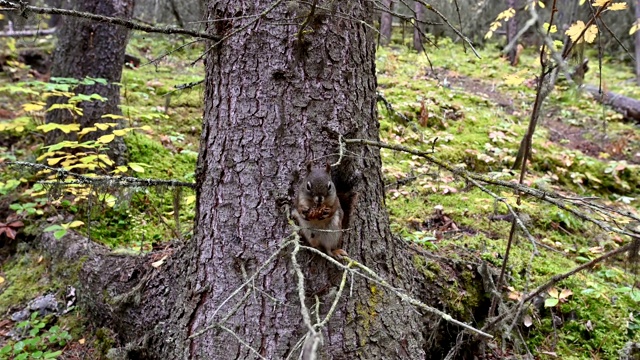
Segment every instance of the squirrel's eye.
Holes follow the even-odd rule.
[[[307,182],[306,187],[307,191],[311,191],[311,183],[309,182]]]
[[[331,190],[332,186],[332,183],[330,182],[329,181],[327,186],[328,190]]]

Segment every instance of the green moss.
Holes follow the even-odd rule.
[[[46,291],[51,289],[51,279],[48,270],[48,260],[44,258],[38,253],[26,253],[25,255],[14,258],[2,265],[2,270],[5,281],[0,287],[0,313],[5,314],[11,309],[25,303]]]
[[[374,323],[380,321],[379,316],[378,307],[382,300],[383,294],[380,289],[378,289],[376,285],[370,285],[371,296],[368,298],[366,303],[356,303],[356,309],[357,319],[360,325],[356,331],[359,332],[360,346],[364,346],[371,333],[371,328]]]
[[[428,261],[422,256],[416,254],[413,257],[413,261],[415,268],[423,274],[426,280],[432,282],[436,280],[440,277],[442,272],[440,267],[438,263]]]
[[[106,355],[108,351],[116,346],[115,334],[112,333],[112,331],[106,328],[99,328],[96,330],[95,337],[94,346],[102,356]]]

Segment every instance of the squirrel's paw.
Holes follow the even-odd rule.
[[[343,257],[348,257],[348,256],[347,252],[342,249],[334,249],[336,250],[332,250],[332,256],[339,259]]]

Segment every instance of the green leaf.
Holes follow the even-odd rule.
[[[63,237],[66,233],[67,231],[66,229],[62,229],[55,232],[54,233],[54,238],[58,240],[59,239]]]
[[[14,354],[17,354],[23,351],[25,346],[25,343],[22,341],[18,341],[18,342],[14,344],[13,349]]]
[[[46,232],[50,232],[57,231],[65,228],[57,224],[54,225],[49,226],[42,231]]]
[[[4,355],[9,354],[12,349],[12,345],[10,344],[8,344],[1,348],[0,349],[0,355]]]
[[[59,350],[54,352],[49,352],[45,353],[44,358],[45,359],[54,359],[62,354],[62,352],[63,351]]]
[[[556,298],[550,297],[545,300],[544,306],[547,307],[555,307],[558,303],[559,302],[558,298]]]

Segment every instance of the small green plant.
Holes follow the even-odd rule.
[[[14,203],[9,206],[10,209],[15,211],[19,215],[43,215],[44,213],[42,209],[38,209],[37,207],[43,204],[38,204],[34,202],[30,202],[26,203]]]
[[[560,292],[555,288],[551,288],[548,292],[549,297],[545,300],[544,307],[555,307],[559,304],[567,301],[568,297],[572,295],[572,291],[568,289],[564,289]]]
[[[56,325],[46,329],[48,325],[47,318],[39,319],[37,312],[33,312],[28,320],[20,322],[16,325],[16,332],[24,338],[18,341],[11,341],[0,349],[0,357],[4,358],[11,357],[16,360],[37,359],[55,359],[62,354],[62,350],[57,350],[58,348],[63,347],[72,339],[71,335],[65,330]]]
[[[66,224],[65,223],[52,225],[44,229],[45,232],[53,232],[56,239],[60,239],[61,238],[66,234],[68,229],[73,228],[79,227],[85,224],[84,223],[84,222],[77,220],[76,220]]]

